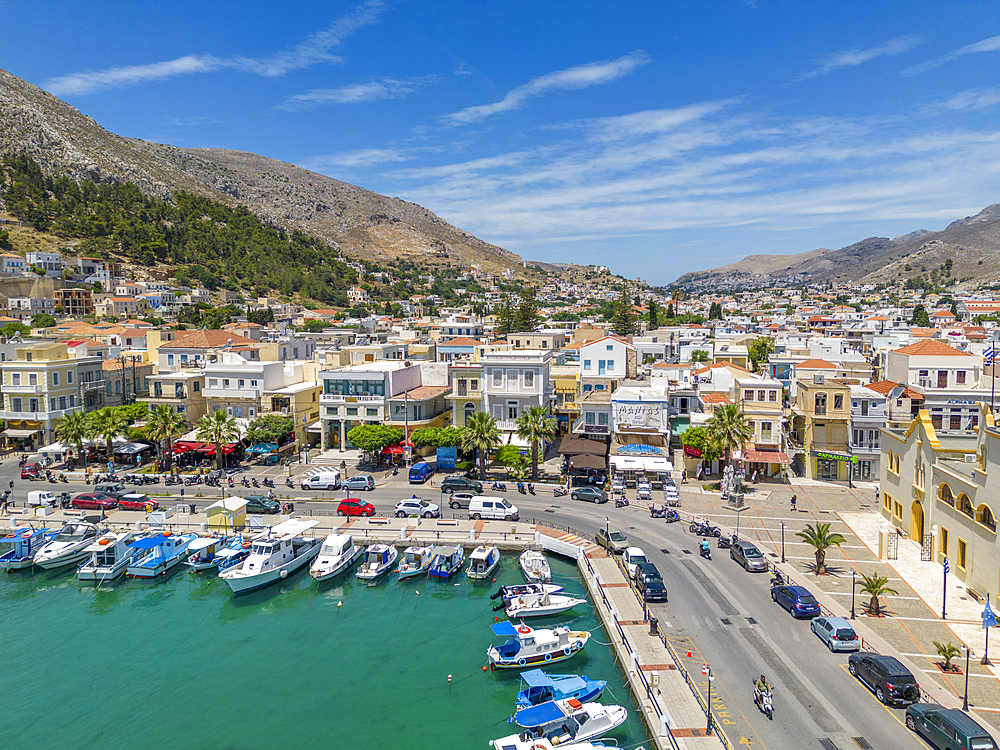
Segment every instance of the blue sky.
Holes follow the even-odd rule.
[[[792,253],[943,226],[1000,200],[1000,12],[993,2],[752,2],[475,2],[440,0],[345,2],[0,2],[0,66],[65,99],[114,133],[187,147],[216,147],[252,151],[425,206],[464,230],[535,260],[605,264],[627,276],[665,284],[682,273],[731,262],[751,253]]]

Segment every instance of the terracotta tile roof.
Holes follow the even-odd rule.
[[[946,317],[954,319],[956,316],[953,315],[950,310],[941,310],[932,314],[931,317],[937,317],[944,318]]]
[[[905,389],[902,395],[906,398],[913,400],[924,400],[924,396],[911,388],[905,384],[899,384],[890,380],[886,380],[868,384],[864,386],[876,392],[886,396],[895,388],[900,385],[904,385]]]
[[[222,330],[196,330],[179,336],[173,341],[160,348],[184,348],[195,349],[218,348],[225,347],[230,340],[234,346],[255,345],[253,341],[230,331]]]
[[[420,386],[406,392],[408,399],[416,401],[423,400],[427,400],[452,392],[452,386]],[[392,397],[388,400],[395,401],[401,401],[405,398],[401,395]]]
[[[931,339],[926,339],[893,351],[896,353],[901,353],[910,356],[973,356],[954,348],[939,340]]]
[[[809,359],[799,363],[796,363],[796,369],[837,369],[837,364],[821,359],[815,358],[813,359]]]
[[[700,392],[699,397],[705,404],[730,404],[734,402],[726,395],[724,393],[712,391],[713,392],[701,393]]]
[[[703,374],[713,369],[724,367],[729,367],[749,373],[751,372],[743,367],[728,361],[720,361],[694,371],[694,375],[698,375]]]
[[[443,341],[438,342],[440,346],[477,346],[482,344],[482,341],[468,337],[456,337]]]

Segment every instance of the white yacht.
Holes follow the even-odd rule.
[[[576,747],[576,743],[600,738],[625,722],[629,713],[624,707],[597,703],[582,703],[574,698],[551,701],[517,711],[513,719],[525,731],[491,742],[495,748],[506,750],[527,750],[538,745],[539,740],[547,740],[553,746]]]
[[[365,559],[362,565],[356,573],[356,577],[362,580],[374,581],[389,570],[397,561],[399,553],[395,546],[377,543],[368,546],[365,550]]]
[[[86,551],[90,554],[90,559],[84,562],[77,570],[77,575],[80,580],[93,580],[100,583],[114,580],[126,572],[128,566],[140,551],[131,545],[142,535],[132,531],[114,533],[107,533],[87,547]]]
[[[504,610],[508,617],[512,619],[527,617],[552,615],[564,612],[578,605],[586,603],[585,599],[559,594],[551,594],[546,592],[531,594],[525,594],[515,598],[503,599]]]
[[[323,542],[319,553],[310,565],[310,575],[317,581],[324,581],[334,577],[345,571],[357,560],[363,555],[364,549],[354,544],[353,537],[349,534],[329,534]]]
[[[548,560],[542,552],[528,549],[523,551],[519,557],[519,563],[523,576],[528,583],[547,583],[551,582],[551,570]]]
[[[44,569],[53,569],[79,563],[89,555],[86,549],[98,538],[99,528],[94,524],[82,521],[69,521],[56,533],[54,537],[40,548],[34,557],[34,564]]]
[[[254,539],[248,556],[239,565],[235,565],[220,572],[219,577],[227,582],[236,595],[261,588],[286,578],[301,568],[319,553],[321,546],[319,539],[301,536],[305,532],[319,524],[319,520],[309,520],[293,518],[270,529]]]
[[[429,546],[410,546],[405,549],[403,555],[403,560],[398,570],[398,580],[403,580],[423,574],[427,573],[433,560],[433,548]]]

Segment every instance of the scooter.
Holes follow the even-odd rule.
[[[665,519],[667,523],[677,522],[681,520],[678,511],[672,509],[668,509],[666,513],[666,519]]]
[[[517,489],[520,494],[526,494],[526,492],[524,484],[518,481],[517,485]]]
[[[491,487],[492,490],[501,491],[506,491],[506,486],[503,484],[498,482],[494,482]]]
[[[615,507],[625,507],[629,505],[628,498],[620,497],[615,499]]]
[[[62,492],[60,495],[60,505],[62,509],[66,509],[70,508],[71,502],[71,496],[69,492]]]
[[[785,580],[781,573],[776,569],[772,571],[772,575],[770,583],[772,587],[776,586],[780,586],[785,584]]]
[[[568,494],[566,489],[563,487],[556,487],[553,491],[553,497],[560,497]]]
[[[253,487],[257,488],[261,487],[256,477],[251,478],[251,485],[252,483]]]
[[[702,541],[700,548],[700,555],[704,558],[708,560],[712,560],[711,550],[708,544],[707,539]]]
[[[651,518],[666,518],[668,512],[666,507],[658,509],[654,506],[650,506],[650,514]]]
[[[291,478],[289,476],[285,481],[285,485],[290,488],[294,488],[294,484]]]
[[[527,489],[529,494],[534,496],[536,494],[533,485],[529,483],[527,486]]]
[[[249,488],[250,484],[246,476],[242,477],[241,482],[243,486]]]
[[[271,488],[274,488],[274,481],[268,478],[266,476],[263,481],[263,486]]]
[[[397,466],[395,466],[393,467],[392,476],[397,476],[399,472],[399,470]]]
[[[59,481],[64,483],[68,483],[68,480],[65,475],[66,474],[60,473],[58,479],[59,477]]]
[[[760,711],[767,715],[768,719],[773,721],[773,696],[771,690],[758,691],[755,683],[754,690],[754,701]]]

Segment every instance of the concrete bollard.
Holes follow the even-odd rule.
[[[469,530],[469,540],[471,541],[475,541],[476,539],[476,533],[474,528]]]
[[[630,671],[635,674],[638,671],[637,654],[634,652],[630,651],[629,657],[630,667]]]
[[[541,539],[541,535],[539,531],[536,530],[534,534],[534,540],[535,544],[540,544]]]
[[[669,727],[670,723],[670,718],[668,714],[664,713],[660,715],[659,729],[658,734],[662,737],[670,735]]]
[[[137,533],[142,531],[142,521],[140,520],[136,520],[134,524],[134,529]]]
[[[207,529],[208,525],[207,522],[201,522],[200,525],[200,532],[203,534],[207,533]]]
[[[399,537],[399,539],[402,540],[406,538],[406,534],[407,528],[405,525],[400,528]]]

